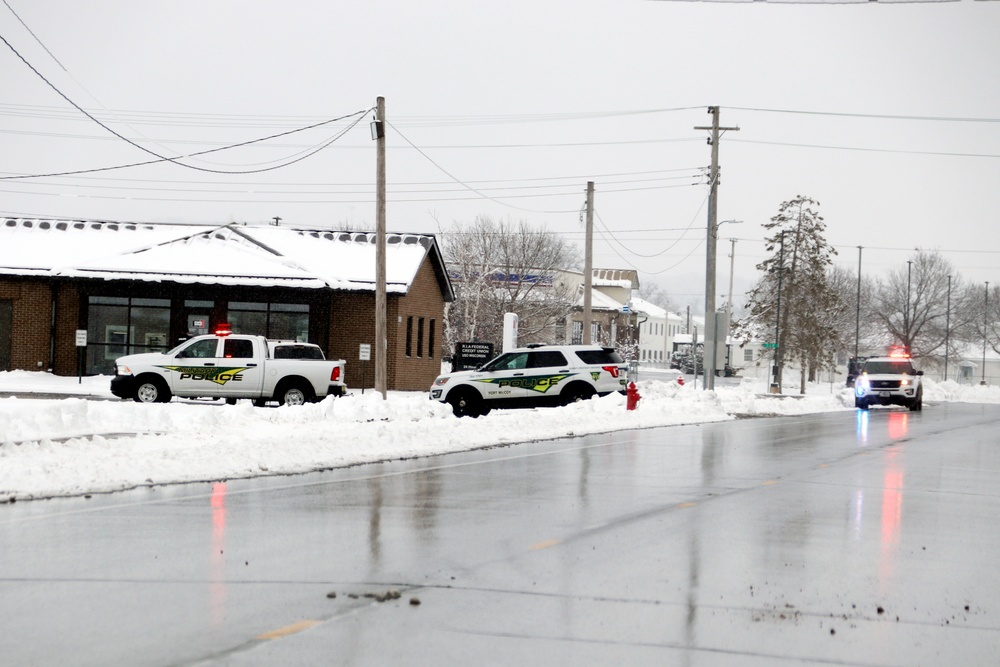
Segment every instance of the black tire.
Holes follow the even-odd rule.
[[[228,405],[236,405],[237,403],[237,399],[233,397],[227,397],[224,402]]]
[[[483,400],[474,390],[467,388],[463,388],[455,391],[449,394],[447,401],[451,406],[456,417],[463,417],[465,416],[475,418],[488,414],[490,409],[483,405]]]
[[[596,392],[591,386],[580,382],[570,383],[562,393],[562,401],[565,406],[576,402],[588,400],[593,397]]]
[[[922,390],[910,405],[909,407],[910,411],[922,411]]]
[[[254,407],[265,407],[267,403],[267,399],[261,398],[257,398],[259,399],[253,399],[253,403]]]
[[[278,390],[275,399],[281,405],[295,406],[304,404],[313,400],[313,393],[310,387],[305,382],[297,381],[293,381],[286,384]]]
[[[162,403],[169,402],[171,398],[171,393],[165,382],[160,378],[156,376],[140,377],[136,386],[136,390],[133,399],[135,402],[146,403]]]
[[[863,410],[869,410],[869,404],[866,399],[855,397],[855,404],[856,408]]]

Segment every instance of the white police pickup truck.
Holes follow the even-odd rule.
[[[118,397],[146,403],[170,401],[173,396],[193,398],[221,398],[232,404],[239,399],[249,399],[261,407],[271,400],[286,405],[298,405],[326,397],[343,395],[347,390],[344,380],[345,360],[324,360],[321,349],[314,345],[289,341],[271,341],[262,336],[233,334],[221,330],[214,335],[195,336],[166,353],[146,353],[126,356],[116,359],[116,373],[111,382],[111,392]]]

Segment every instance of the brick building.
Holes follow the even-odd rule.
[[[235,332],[314,342],[330,357],[346,359],[348,387],[374,386],[375,237],[373,233],[234,224],[212,226],[4,218],[0,224],[0,370],[50,370],[58,375],[112,373],[114,359],[128,353],[166,350],[187,337],[211,331],[219,323],[229,323]],[[388,234],[386,248],[388,389],[425,390],[439,373],[445,304],[455,297],[434,235]],[[372,345],[372,362],[358,361],[360,344]],[[77,331],[86,331],[86,347],[76,347]]]

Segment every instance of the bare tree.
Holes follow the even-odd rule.
[[[519,316],[518,334],[521,342],[554,342],[559,323],[564,322],[576,298],[576,287],[556,279],[557,271],[575,267],[579,262],[579,251],[561,236],[549,233],[544,226],[533,226],[525,221],[496,220],[487,216],[478,216],[472,224],[456,223],[443,234],[444,255],[456,288],[456,300],[448,309],[445,337],[450,347],[461,341],[486,341],[498,346],[502,343],[504,313],[513,312]]]
[[[905,345],[914,358],[936,365],[945,357],[945,342],[949,342],[949,353],[955,353],[957,345],[975,331],[976,314],[982,315],[982,303],[976,308],[974,296],[965,285],[950,263],[939,252],[917,250],[907,262],[907,266],[891,270],[885,279],[878,281],[871,317],[880,323],[889,338],[885,343]]]

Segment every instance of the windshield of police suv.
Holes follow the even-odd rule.
[[[914,375],[915,371],[910,361],[906,360],[898,361],[870,361],[866,362],[862,369],[862,373],[875,374],[905,374]]]

